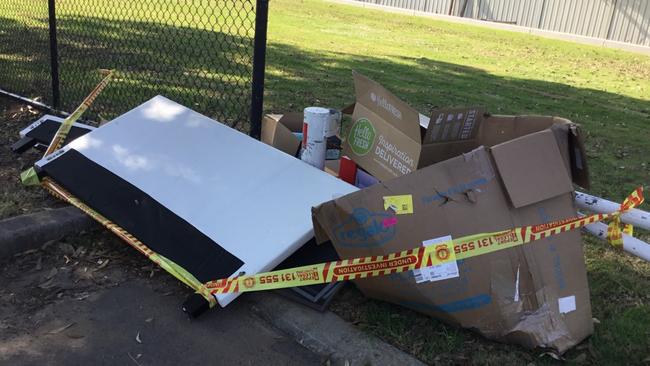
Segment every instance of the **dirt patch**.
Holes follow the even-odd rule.
[[[181,294],[188,291],[170,276],[163,274],[163,270],[107,231],[100,229],[89,232],[85,232],[56,242],[45,243],[41,248],[20,253],[13,257],[0,260],[0,315],[0,340],[22,334],[29,334],[37,329],[45,320],[41,310],[49,305],[68,300],[84,301],[93,297],[98,291],[118,286],[125,282],[140,278],[151,279],[150,283],[162,292]]]
[[[20,155],[11,152],[10,146],[19,139],[18,132],[43,114],[33,108],[20,104],[8,99],[0,97],[0,220],[8,217],[55,207],[61,207],[65,204],[52,197],[40,187],[27,187],[22,185],[20,181],[20,173],[31,166],[36,161],[41,158],[42,153],[32,149]]]

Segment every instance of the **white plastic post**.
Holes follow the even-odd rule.
[[[650,244],[627,234],[623,234],[623,250],[644,260],[650,262]],[[584,226],[584,229],[588,232],[597,237],[604,240],[607,240],[607,225],[601,222],[598,222]]]
[[[598,213],[610,213],[619,209],[621,204],[581,192],[576,192],[575,202],[578,208]],[[621,221],[627,224],[630,224],[641,229],[650,230],[650,213],[637,209],[632,209],[621,215]]]

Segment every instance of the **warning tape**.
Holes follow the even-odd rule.
[[[108,70],[106,75],[95,87],[79,106],[62,122],[50,144],[43,155],[47,156],[61,147],[72,127],[73,123],[77,121],[90,106],[102,91],[108,84],[113,74],[113,70]]]
[[[141,253],[179,280],[202,295],[208,302],[211,308],[217,304],[216,299],[211,295],[207,289],[202,286],[201,282],[190,273],[176,263],[165,257],[155,252],[125,230],[91,208],[46,176],[41,182],[42,186],[54,196],[73,205],[98,222]]]
[[[556,221],[550,223],[517,228],[490,233],[478,234],[442,242],[432,246],[416,248],[386,255],[351,259],[305,266],[282,270],[216,280],[203,284],[190,273],[169,259],[153,251],[136,238],[79,200],[46,176],[41,183],[51,194],[72,204],[90,216],[172,275],[204,297],[212,308],[217,304],[214,295],[230,293],[268,290],[374,277],[418,269],[482,255],[501,250],[511,248],[582,227],[600,221],[617,218],[623,213],[642,204],[644,200],[642,187],[638,188],[628,196],[617,211],[607,214],[597,214]]]
[[[565,232],[583,227],[598,221],[613,219],[614,224],[622,213],[638,206],[643,202],[643,188],[639,187],[626,198],[617,211],[607,214],[596,214],[589,216],[571,218],[538,225],[528,226],[495,232],[472,235],[425,247],[420,247],[382,256],[373,256],[305,266],[288,269],[216,280],[205,283],[203,288],[213,295],[240,292],[258,291],[318,284],[380,276],[408,271],[441,264],[456,260],[465,259],[519,246]],[[203,289],[199,293],[206,293]]]

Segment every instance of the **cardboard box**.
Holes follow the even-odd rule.
[[[588,185],[587,168],[577,126],[564,119],[549,117],[486,116],[475,126],[470,139],[457,142],[437,142],[432,145],[437,155],[428,159],[455,157],[325,203],[312,210],[315,233],[319,241],[331,240],[342,259],[386,254],[421,246],[424,241],[448,235],[458,237],[542,223],[575,216],[572,181],[583,186]],[[417,284],[413,271],[354,281],[366,296],[395,303],[478,332],[488,338],[532,348],[547,347],[563,353],[593,332],[589,293],[580,232],[575,230],[525,245],[463,260],[458,262],[459,277]],[[384,209],[383,196],[412,195],[413,213],[396,215],[391,209]],[[414,160],[421,161],[423,145],[403,134],[402,146],[411,146]],[[389,170],[361,158],[365,168],[385,178]],[[397,104],[403,120],[415,120],[415,115],[407,112],[402,104]],[[377,119],[379,115],[365,108],[354,113]],[[395,126],[387,123],[375,131],[384,135]],[[385,218],[391,218],[392,226],[385,225]],[[360,97],[360,106],[369,102]],[[435,112],[431,121],[435,123],[437,116]],[[454,248],[462,252],[468,248]]]
[[[491,146],[507,141],[515,137],[549,128],[562,136],[559,142],[566,163],[569,164],[569,157],[576,156],[573,173],[578,174],[574,178],[579,185],[588,188],[587,169],[583,166],[584,154],[576,155],[583,150],[576,126],[561,118],[526,116],[491,116],[485,113],[485,109],[481,107],[433,110],[431,118],[425,117],[379,84],[358,73],[353,73],[356,96],[356,101],[352,117],[352,126],[347,130],[343,143],[343,154],[348,156],[373,176],[383,181],[409,173],[418,169],[472,150],[482,145]],[[567,129],[572,129],[571,133],[566,137]]]
[[[262,118],[261,141],[278,149],[292,156],[298,156],[300,145],[300,139],[295,136],[293,132],[302,132],[303,118],[303,114],[299,112],[293,112],[282,114],[267,114]]]

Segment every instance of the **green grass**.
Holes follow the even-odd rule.
[[[355,100],[350,70],[363,72],[384,85],[424,113],[437,106],[485,105],[493,114],[539,114],[565,117],[583,126],[594,194],[620,200],[638,185],[648,185],[650,175],[650,58],[625,52],[535,37],[528,35],[399,15],[319,1],[274,0],[271,4],[266,90],[267,109],[277,112],[300,109],[307,105],[344,106]],[[575,363],[608,364],[639,364],[650,355],[650,265],[614,250],[606,243],[584,236],[594,318],[598,319],[594,336],[564,356]],[[553,362],[549,357],[538,358],[539,353],[486,341],[478,336],[393,305],[363,298],[356,290],[351,290],[334,304],[335,311],[350,321],[431,363],[520,364]]]
[[[636,186],[648,184],[650,176],[650,58],[620,51],[540,38],[529,35],[449,23],[312,0],[272,0],[270,14],[265,101],[266,109],[273,112],[299,111],[307,105],[344,106],[354,101],[351,70],[358,70],[380,82],[424,113],[437,106],[483,105],[496,114],[537,114],[563,116],[583,125],[594,193],[619,201]],[[99,77],[91,74],[96,68],[129,65],[98,101],[114,109],[134,106],[127,92],[139,93],[143,98],[156,92],[167,95],[212,116],[230,115],[219,108],[231,108],[235,100],[223,99],[226,86],[244,82],[237,78],[221,79],[230,74],[219,66],[230,60],[245,68],[239,55],[211,51],[222,39],[248,48],[244,35],[223,30],[215,35],[206,24],[224,24],[224,19],[205,16],[194,19],[150,16],[154,5],[130,5],[115,13],[81,13],[73,6],[85,1],[75,0],[62,5],[61,26],[69,41],[62,47],[62,56],[74,57],[67,65],[77,62],[87,75],[83,83],[62,85],[79,100]],[[593,238],[584,237],[594,317],[599,320],[594,335],[565,356],[576,363],[603,364],[642,364],[650,355],[650,266]],[[430,363],[512,364],[547,363],[553,360],[517,347],[490,342],[470,332],[446,325],[403,308],[364,298],[355,290],[348,291],[333,305],[334,310],[350,321]],[[44,60],[37,57],[31,64],[21,60],[47,41],[36,29],[43,21],[32,20],[23,36],[32,41],[21,45],[19,54],[6,35],[22,17],[4,15],[0,4],[0,70],[20,69],[18,76],[35,96],[48,86],[40,71]],[[206,46],[198,61],[184,56],[195,51],[196,39]],[[197,83],[186,81],[180,86],[175,80],[188,73],[199,78]],[[157,0],[162,13],[181,3]],[[196,106],[192,100],[197,91],[206,96]],[[209,4],[209,0],[194,0],[195,4]],[[20,0],[9,0],[3,4],[16,4]],[[110,53],[105,45],[116,45]],[[156,60],[154,71],[147,69]],[[183,38],[184,43],[170,41]]]

